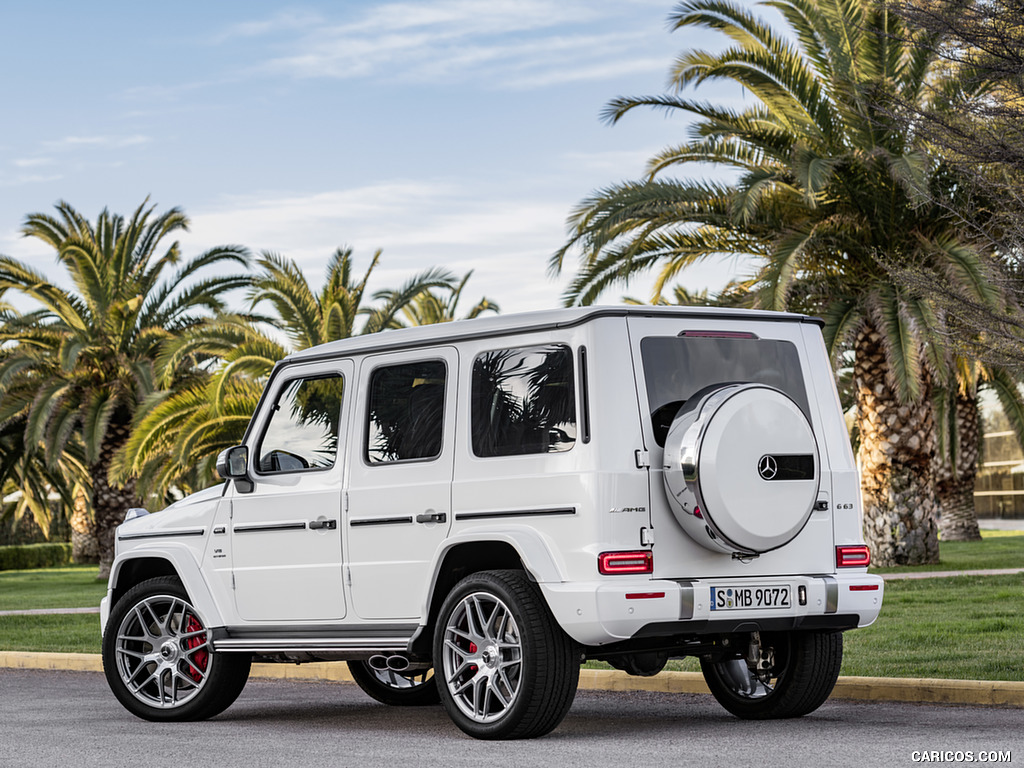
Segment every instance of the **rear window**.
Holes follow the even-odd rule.
[[[471,412],[473,453],[479,457],[490,457],[562,452],[570,450],[576,441],[577,427],[572,353],[566,345],[553,345],[495,350],[478,356],[473,365]]]
[[[651,337],[641,340],[641,355],[654,435],[657,444],[663,447],[670,426],[680,407],[695,394],[710,386],[729,383],[756,382],[777,388],[794,400],[809,419],[809,411],[806,390],[795,345],[786,341],[753,338],[697,337]]]

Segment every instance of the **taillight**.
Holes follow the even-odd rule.
[[[618,552],[609,552],[601,553],[598,557],[598,569],[601,574],[606,575],[633,574],[646,574],[653,573],[653,555],[652,551],[642,551]]]
[[[864,545],[845,545],[836,547],[836,567],[867,567],[870,563],[870,551],[868,547]]]

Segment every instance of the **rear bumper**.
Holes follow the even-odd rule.
[[[830,575],[746,579],[726,578],[683,580],[609,579],[598,582],[543,584],[539,585],[556,620],[573,639],[584,645],[598,646],[634,638],[682,635],[700,635],[759,630],[810,629],[847,629],[870,625],[877,618],[884,596],[884,584],[880,577],[860,571]],[[711,587],[741,587],[745,585],[763,587],[790,586],[793,598],[791,607],[781,608],[713,610],[711,603]],[[797,596],[801,594],[806,595],[802,603]]]

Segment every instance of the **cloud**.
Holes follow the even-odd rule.
[[[33,184],[45,183],[59,180],[64,177],[60,174],[17,174],[13,176],[4,176],[0,175],[0,186],[7,187],[12,187]]]
[[[355,249],[357,271],[365,268],[374,250],[383,249],[382,262],[374,274],[371,290],[399,285],[414,273],[431,266],[442,266],[459,275],[474,269],[467,297],[486,295],[510,311],[555,307],[561,288],[548,280],[545,273],[547,257],[559,244],[564,232],[564,204],[537,199],[497,199],[478,190],[456,188],[448,183],[396,182],[312,194],[255,196],[224,198],[214,207],[194,213],[186,245],[195,252],[226,242],[239,242],[255,250],[273,250],[297,261],[313,281],[320,280],[329,254],[345,244]]]
[[[72,135],[57,140],[43,141],[42,146],[52,151],[65,151],[85,147],[111,148],[116,149],[150,143],[153,138],[142,135],[118,136],[90,135]]]
[[[51,165],[55,163],[54,158],[42,157],[35,157],[33,158],[24,158],[12,160],[12,164],[16,167],[21,168],[27,168]]]
[[[430,2],[381,4],[341,23],[330,23],[315,16],[286,14],[236,25],[223,32],[222,39],[262,36],[271,54],[251,71],[304,79],[315,78],[347,79],[376,77],[418,82],[475,80],[491,87],[521,89],[604,78],[641,71],[663,71],[666,62],[647,54],[649,14],[635,14],[636,4],[653,5],[645,0],[631,2],[576,2],[561,0],[434,0]],[[613,33],[593,34],[592,29],[616,19],[625,19]],[[635,17],[644,19],[643,30],[633,26]]]

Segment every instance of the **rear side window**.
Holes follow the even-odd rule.
[[[472,452],[479,457],[489,457],[561,452],[571,449],[577,438],[577,424],[572,351],[564,344],[494,350],[478,356],[473,364],[471,404]]]
[[[371,374],[367,432],[366,459],[371,465],[413,460],[428,460],[439,456],[442,449],[444,414],[444,397],[446,378],[446,364],[441,361],[426,361],[380,367]]]
[[[762,383],[779,389],[791,397],[809,418],[808,402],[797,349],[792,342],[751,337],[651,337],[641,340],[641,355],[654,436],[658,445],[663,447],[669,428],[680,407],[695,394],[710,386],[729,383],[750,382]]]
[[[323,469],[333,466],[337,453],[343,393],[343,380],[341,376],[333,376],[295,379],[287,383],[277,396],[269,422],[259,445],[257,463],[260,472],[271,473]]]

